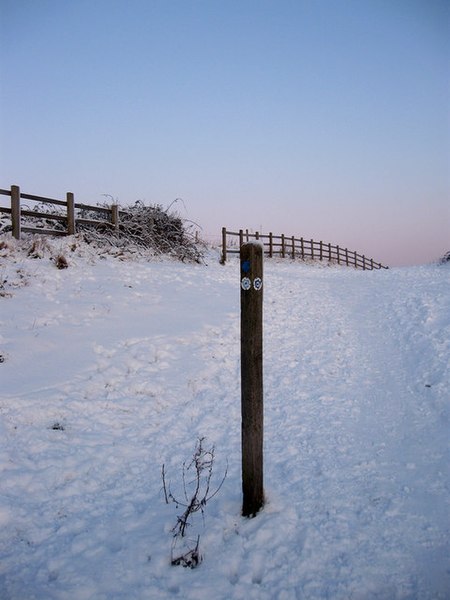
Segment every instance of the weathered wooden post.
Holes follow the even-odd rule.
[[[66,192],[67,215],[67,231],[68,235],[74,235],[76,230],[75,223],[74,197],[74,194],[70,192]]]
[[[112,204],[111,207],[111,222],[115,230],[119,230],[119,211],[118,204]]]
[[[226,227],[222,227],[222,251],[221,264],[225,264],[227,257],[227,234]]]
[[[13,185],[11,188],[11,216],[12,230],[12,234],[15,239],[20,240],[21,234],[21,223],[20,194],[20,190],[19,186]]]
[[[263,478],[263,336],[262,319],[263,297],[263,244],[258,242],[247,242],[240,249],[241,320],[241,404],[242,426],[241,430],[242,450],[242,462],[243,516],[253,517],[261,509],[264,503]]]

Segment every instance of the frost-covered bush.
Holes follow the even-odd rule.
[[[102,227],[100,232],[97,227],[88,226],[84,236],[86,241],[100,241],[99,234],[104,241],[120,249],[127,250],[131,245],[141,249],[150,250],[157,254],[164,254],[172,256],[183,261],[201,262],[203,258],[204,244],[196,239],[194,232],[194,223],[181,218],[175,213],[170,213],[160,205],[154,205],[146,206],[139,200],[132,207],[127,207],[126,211],[120,211],[119,226],[118,230]],[[98,218],[98,213],[84,216],[82,218]]]

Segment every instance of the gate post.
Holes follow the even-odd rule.
[[[263,478],[263,346],[262,323],[263,293],[263,245],[258,242],[248,242],[243,244],[240,251],[241,343],[241,406],[242,426],[241,430],[242,452],[242,462],[243,516],[254,517],[264,504]]]

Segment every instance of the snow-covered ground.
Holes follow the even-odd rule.
[[[239,266],[236,258],[222,267],[212,252],[207,266],[182,264],[168,260],[121,260],[99,256],[89,247],[58,239],[42,259],[28,258],[25,245],[10,241],[0,252],[0,599],[5,600],[129,600],[177,598],[184,600],[405,599],[450,599],[450,392],[450,267],[442,265],[364,272],[342,267],[310,266],[288,260],[265,261],[264,294],[265,478],[266,507],[253,519],[241,518],[239,316]],[[162,463],[174,494],[182,495],[182,464],[191,460],[199,436],[215,449],[213,488],[227,475],[220,490],[192,520],[191,538],[199,534],[202,563],[195,569],[171,566],[172,529],[183,509],[165,503],[161,475]],[[60,271],[48,257],[61,249],[70,266]]]

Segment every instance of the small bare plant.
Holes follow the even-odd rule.
[[[207,502],[217,494],[221,488],[227,475],[227,468],[220,483],[214,491],[211,490],[211,483],[215,454],[215,447],[205,450],[203,444],[206,438],[202,437],[197,440],[194,454],[189,463],[184,462],[182,468],[182,493],[178,496],[174,495],[166,481],[165,464],[162,465],[162,480],[166,505],[173,501],[177,508],[184,507],[184,512],[177,516],[177,522],[172,529],[173,539],[171,554],[171,564],[194,568],[201,563],[202,557],[199,551],[200,535],[193,539],[186,538],[189,529],[192,525],[192,516],[199,511],[204,519],[204,510]],[[181,545],[184,547],[182,552],[176,549]]]
[[[58,254],[54,259],[55,266],[59,269],[64,269],[69,267],[67,260],[63,254]]]

